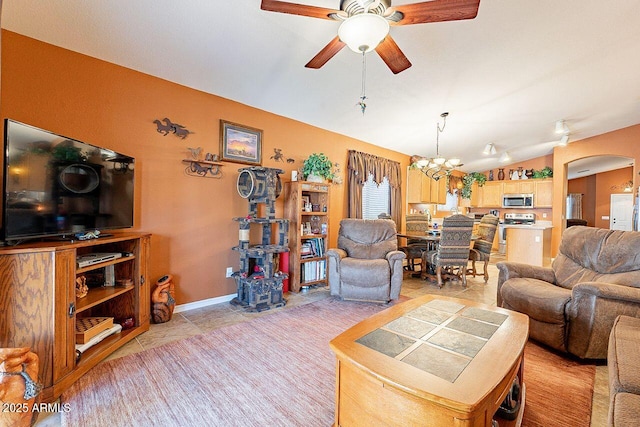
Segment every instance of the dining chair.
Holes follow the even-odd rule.
[[[462,284],[466,287],[466,275],[474,223],[474,219],[464,215],[458,214],[444,218],[441,231],[440,239],[436,249],[422,253],[422,278],[427,278],[427,270],[429,267],[435,272],[439,288],[443,286],[442,272],[457,276],[462,280]]]
[[[405,268],[410,271],[415,271],[415,266],[420,265],[423,252],[429,249],[428,242],[418,239],[407,238],[407,242],[406,246],[399,247],[399,250],[403,251],[406,255],[407,264]],[[411,214],[405,216],[405,229],[407,233],[426,233],[429,228],[429,216],[422,214]]]
[[[469,260],[471,263],[471,268],[467,268],[467,274],[471,274],[475,278],[477,273],[476,268],[476,262],[483,262],[484,266],[483,270],[485,283],[489,278],[487,269],[495,235],[499,221],[498,216],[487,214],[481,218],[477,231],[478,239],[475,240],[472,248],[469,254]]]

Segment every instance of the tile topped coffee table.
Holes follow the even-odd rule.
[[[330,346],[337,356],[336,425],[433,425],[490,426],[493,416],[518,374],[522,378],[523,351],[528,337],[528,318],[522,314],[465,300],[428,295],[396,305],[361,322],[332,340]]]

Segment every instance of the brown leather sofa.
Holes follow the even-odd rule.
[[[626,316],[618,316],[615,321],[609,339],[608,358],[607,363],[608,367],[610,400],[608,425],[619,427],[640,425],[640,319]]]
[[[530,318],[530,337],[555,349],[573,354],[581,358],[606,359],[609,336],[614,321],[619,314],[640,318],[640,232],[610,230],[581,226],[575,226],[564,230],[558,254],[549,268],[518,263],[502,262],[497,264],[499,271],[497,301],[499,306],[527,314]]]
[[[343,299],[385,302],[399,298],[403,277],[403,261],[406,255],[398,249],[395,221],[384,219],[371,220],[353,219],[342,219],[340,225],[337,247],[327,250],[327,265],[328,279],[331,295],[338,296]]]

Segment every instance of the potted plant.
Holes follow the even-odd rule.
[[[461,190],[461,197],[464,199],[470,199],[472,192],[472,186],[474,182],[478,182],[478,186],[483,186],[487,179],[485,175],[481,173],[476,172],[472,172],[472,173],[465,175],[462,180],[463,182],[463,186]]]
[[[553,177],[553,171],[551,167],[547,166],[540,170],[534,170],[533,174],[533,178],[543,178],[541,179]]]
[[[325,154],[321,153],[313,153],[306,159],[304,161],[302,169],[302,174],[305,180],[317,182],[322,182],[325,180],[331,180],[333,176],[332,168],[333,164]]]

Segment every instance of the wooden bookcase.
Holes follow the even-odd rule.
[[[304,181],[294,181],[285,183],[284,187],[285,207],[285,216],[289,221],[289,283],[292,291],[299,292],[303,286],[326,285],[326,252],[328,244],[329,228],[329,216],[330,184]],[[311,211],[305,211],[307,201],[311,207]]]
[[[121,346],[149,329],[150,311],[150,294],[147,268],[149,255],[150,235],[138,233],[124,233],[88,241],[60,242],[40,242],[0,248],[0,347],[30,347],[39,357],[39,380],[44,386],[41,400],[48,402],[55,400],[81,376]],[[134,318],[134,326],[106,338],[83,353],[80,358],[76,357],[76,343],[75,330],[76,318],[93,317]],[[112,265],[116,280],[131,280],[128,285],[91,288],[86,296],[76,299],[75,284],[77,276],[102,269]],[[81,268],[77,267],[76,258],[81,255],[100,252],[120,252],[127,256]]]

